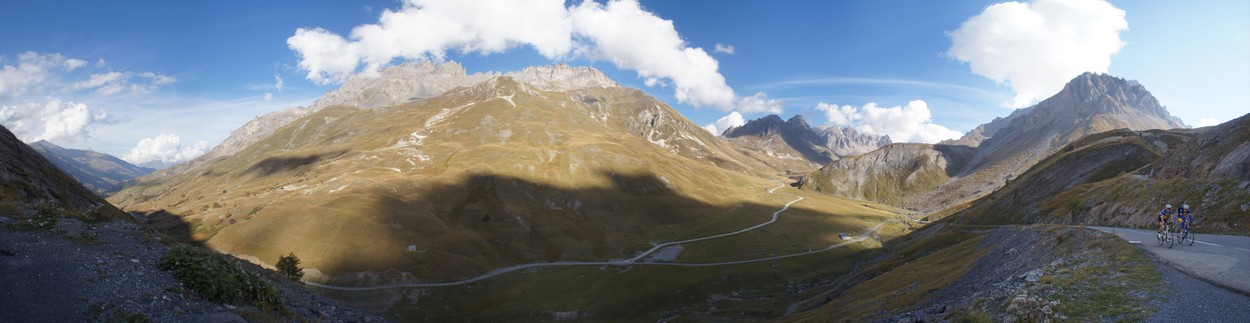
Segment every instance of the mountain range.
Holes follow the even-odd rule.
[[[811,127],[800,114],[784,121],[778,116],[774,114],[750,121],[743,125],[726,129],[721,135],[747,152],[766,156],[788,162],[778,166],[794,171],[807,171],[847,156],[861,154],[889,144],[891,142],[888,136],[879,136],[861,133],[851,127]]]
[[[1002,228],[989,233],[963,225],[993,223],[1117,223],[1115,215],[1141,211],[1114,199],[1144,201],[1089,188],[1110,183],[1124,192],[1146,175],[1160,185],[1193,188],[1216,183],[1220,190],[1245,189],[1233,179],[1245,176],[1243,125],[1188,130],[1137,83],[1101,74],[1080,74],[1055,96],[973,129],[962,138],[935,144],[898,143],[849,128],[811,127],[801,115],[785,120],[773,114],[713,136],[664,103],[637,90],[621,87],[594,69],[561,65],[528,68],[519,72],[466,74],[460,65],[423,63],[394,66],[373,75],[358,75],[310,106],[275,112],[250,122],[204,157],[136,179],[108,200],[129,210],[184,224],[191,240],[261,265],[291,252],[301,255],[310,282],[338,288],[382,288],[353,304],[380,308],[397,317],[501,319],[542,312],[542,318],[668,318],[667,308],[684,308],[680,317],[692,320],[742,318],[747,309],[763,311],[754,318],[776,318],[783,307],[812,310],[796,318],[840,313],[857,301],[838,296],[846,281],[916,279],[914,264],[958,262],[944,277],[925,282],[926,291],[946,286],[988,257],[975,242],[1028,233],[1022,244],[1055,238],[1055,230]],[[1176,194],[1214,194],[1204,207],[1223,206],[1242,195],[1178,188]],[[673,254],[645,262],[666,266],[615,266],[660,249]],[[513,267],[592,263],[590,268],[532,269],[505,275]],[[467,285],[393,292],[381,287],[406,284]],[[1074,241],[1044,254],[1047,260],[1069,257],[1061,250],[1083,247]],[[942,221],[912,235],[916,224],[907,215]],[[1235,232],[1241,223],[1234,216],[1217,221]],[[865,232],[854,244],[838,244],[852,237],[845,232]],[[785,177],[797,175],[797,190],[785,188]],[[818,248],[847,248],[800,258]],[[730,293],[743,293],[731,303],[719,298]],[[880,315],[853,311],[860,319]],[[904,252],[887,253],[886,243]]]
[[[835,161],[800,181],[803,187],[842,196],[886,202],[927,213],[936,212],[951,206],[959,206],[992,192],[1036,163],[1076,140],[1088,135],[1121,128],[1136,130],[1183,128],[1181,121],[1169,114],[1149,92],[1138,83],[1104,74],[1085,73],[1073,79],[1057,94],[1033,106],[1015,111],[1010,115],[979,126],[961,138],[934,145],[896,145],[860,158],[870,158],[874,161],[844,160]],[[888,168],[882,164],[897,165]]]
[[[154,169],[136,166],[111,155],[94,151],[63,148],[47,141],[41,140],[29,145],[59,168],[73,177],[84,186],[102,196],[107,196],[121,189],[119,185],[126,181],[151,173]]]
[[[746,156],[643,92],[598,82],[563,82],[561,74],[578,70],[560,67],[529,69],[547,77],[523,82],[511,76],[497,76],[468,87],[458,87],[431,98],[384,107],[331,106],[300,117],[232,154],[196,163],[180,172],[156,172],[109,198],[129,210],[175,213],[193,225],[195,237],[218,250],[267,259],[292,251],[306,255],[304,264],[330,274],[397,268],[427,278],[452,278],[522,261],[610,258],[636,248],[670,226],[706,219],[722,206],[737,203],[759,192],[739,189],[745,185],[768,186],[763,177],[773,170],[758,158]],[[437,267],[402,255],[410,246],[441,262]]]

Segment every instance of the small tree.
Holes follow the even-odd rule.
[[[293,252],[288,255],[280,257],[277,266],[278,270],[288,278],[294,281],[299,281],[304,275],[303,269],[300,265],[300,260]]]

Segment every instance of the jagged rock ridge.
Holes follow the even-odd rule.
[[[811,127],[800,114],[783,121],[778,115],[770,115],[748,122],[742,126],[734,127],[725,130],[722,136],[742,147],[772,157],[784,160],[805,161],[811,164],[807,167],[798,167],[810,169],[847,156],[864,153],[891,143],[889,137],[861,133],[850,127]]]
[[[575,67],[564,64],[549,66],[528,67],[523,70],[501,74],[492,72],[468,74],[462,64],[452,61],[440,64],[425,61],[407,63],[383,68],[375,74],[358,74],[351,77],[338,89],[331,91],[307,107],[294,107],[260,116],[232,132],[229,137],[202,157],[171,169],[172,174],[185,171],[206,161],[231,155],[252,143],[272,133],[276,129],[293,121],[331,106],[344,105],[368,109],[389,106],[435,96],[454,88],[470,86],[500,76],[508,76],[518,81],[530,84],[540,89],[558,91],[595,87],[617,87],[617,83],[606,77],[602,72],[590,67]]]

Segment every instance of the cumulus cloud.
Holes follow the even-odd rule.
[[[717,53],[727,54],[731,55],[735,53],[735,49],[734,46],[730,45],[725,45],[718,43],[714,45],[714,52]]]
[[[861,132],[880,135],[887,135],[895,142],[909,142],[934,143],[947,139],[954,139],[960,137],[961,133],[949,129],[943,126],[932,123],[932,117],[926,102],[922,100],[914,100],[903,106],[887,107],[883,108],[874,103],[869,103],[861,107],[846,105],[841,106],[821,102],[815,108],[825,112],[829,124],[840,126],[850,126]]]
[[[746,97],[742,97],[736,100],[735,110],[745,113],[759,113],[764,112],[776,114],[780,114],[784,105],[784,101],[777,99],[768,99],[767,95],[763,92],[758,92],[753,95]]]
[[[718,136],[731,127],[737,127],[745,124],[745,119],[739,112],[733,111],[727,115],[718,119],[710,124],[703,126],[703,128],[713,134]]]
[[[1223,122],[1216,118],[1207,117],[1209,118],[1204,118],[1200,120],[1199,121],[1194,127],[1198,128],[1217,125]]]
[[[113,122],[104,110],[90,110],[85,103],[65,102],[55,99],[51,99],[43,104],[31,103],[9,106],[0,106],[0,124],[2,124],[25,142],[32,142],[40,140],[59,142],[83,140],[90,137],[89,126]]]
[[[209,147],[207,141],[199,141],[192,145],[183,146],[180,138],[173,134],[162,134],[155,137],[141,139],[122,159],[132,164],[160,168],[166,167],[193,159],[205,153]]]
[[[611,62],[616,67],[635,71],[648,85],[671,84],[678,102],[715,107],[728,111],[734,107],[735,94],[718,71],[718,62],[700,48],[689,47],[680,37],[671,22],[643,9],[636,0],[614,0],[605,5],[590,0],[566,8],[563,0],[472,0],[406,0],[399,10],[384,10],[377,23],[355,26],[347,38],[320,28],[300,28],[287,40],[288,46],[301,57],[298,67],[307,71],[306,78],[321,85],[341,82],[354,73],[372,74],[395,59],[420,60],[443,60],[450,49],[466,53],[491,54],[522,46],[530,46],[549,59],[580,57]]]
[[[1030,3],[1008,2],[991,5],[975,16],[963,22],[959,28],[949,33],[953,43],[946,54],[969,65],[973,73],[1010,86],[1017,95],[1003,106],[1015,108],[1025,107],[1057,92],[1071,79],[1086,71],[1105,73],[1110,65],[1110,59],[1124,44],[1118,34],[1128,29],[1125,12],[1102,0],[1037,0]]]

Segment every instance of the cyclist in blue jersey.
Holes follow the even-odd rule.
[[[1170,220],[1170,218],[1173,213],[1171,204],[1166,204],[1165,209],[1160,212],[1157,216],[1159,227],[1159,232],[1162,233],[1165,229],[1164,225],[1166,221]]]
[[[1192,215],[1189,206],[1186,204],[1182,204],[1181,208],[1177,210],[1176,214],[1180,224],[1180,228],[1184,230],[1189,230],[1189,227],[1192,221]]]

